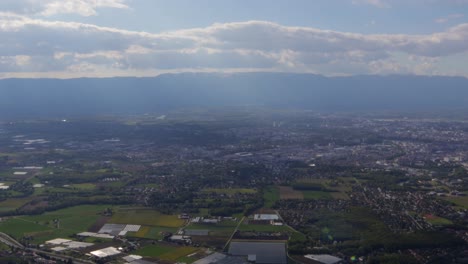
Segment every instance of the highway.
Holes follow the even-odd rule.
[[[45,251],[32,248],[28,248],[24,246],[20,243],[8,235],[4,233],[0,232],[0,242],[12,247],[23,250],[33,252],[37,254],[41,254],[46,255],[51,258],[54,259],[63,261],[67,261],[70,259],[74,262],[72,263],[81,264],[95,264],[95,262],[88,260],[79,259],[71,257],[65,255],[61,255]]]

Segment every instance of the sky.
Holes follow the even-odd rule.
[[[295,72],[319,74],[333,76],[373,74],[382,75],[398,74],[468,76],[468,0],[0,0],[0,78],[58,78],[136,76],[151,76],[171,72]]]

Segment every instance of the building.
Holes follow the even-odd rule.
[[[233,256],[242,256],[248,259],[250,262],[262,264],[287,264],[287,256],[285,243],[281,243],[257,242],[231,242],[228,253]]]
[[[313,260],[319,263],[326,264],[335,264],[342,263],[343,261],[343,260],[337,257],[330,255],[325,254],[321,254],[317,255],[310,254],[304,256],[305,258]]]
[[[255,214],[254,216],[254,220],[257,221],[272,221],[279,220],[279,216],[276,214]]]

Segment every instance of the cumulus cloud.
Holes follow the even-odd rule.
[[[375,6],[381,8],[389,7],[389,3],[383,0],[353,0],[352,3],[355,4],[367,4]]]
[[[83,16],[90,16],[97,15],[97,9],[102,8],[114,8],[123,9],[130,8],[126,5],[125,0],[2,0],[0,3],[0,10],[20,14],[50,16],[58,14],[77,14]]]
[[[73,72],[77,76],[111,75],[115,73],[155,72],[160,71],[213,70],[236,71],[248,70],[314,72],[328,75],[382,73],[421,73],[434,74],[433,68],[437,66],[437,58],[459,54],[465,57],[468,53],[468,24],[461,24],[438,33],[423,35],[398,35],[388,34],[372,35],[326,30],[308,27],[289,27],[266,21],[253,21],[217,24],[208,27],[174,31],[155,34],[104,27],[88,24],[70,22],[52,21],[7,13],[0,13],[0,38],[5,41],[0,42],[0,72],[12,75],[19,72],[63,73],[65,75]],[[408,66],[409,59],[413,61],[412,66]]]
[[[356,4],[364,4],[369,5],[380,8],[389,8],[395,6],[399,6],[411,4],[420,4],[424,5],[433,4],[456,5],[464,5],[468,4],[468,0],[410,0],[412,1],[404,0],[351,0],[351,3]]]

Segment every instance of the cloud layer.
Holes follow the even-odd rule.
[[[461,69],[467,72],[453,72],[441,71],[438,64],[446,58],[452,56],[468,57],[468,24],[461,24],[438,33],[423,35],[392,35],[388,34],[372,35],[335,31],[306,27],[289,27],[266,21],[251,21],[235,23],[214,24],[208,27],[174,31],[157,34],[102,27],[88,24],[56,21],[3,12],[0,17],[0,77],[23,76],[31,73],[42,76],[101,76],[147,74],[166,71],[207,70],[239,71],[246,70],[312,72],[330,75],[355,74],[387,74],[391,73],[468,75],[468,69]],[[123,1],[101,0],[81,0],[76,2],[92,4],[91,10],[83,11],[83,15],[92,14],[94,9],[99,6],[125,8]],[[54,9],[50,8],[33,11],[45,15],[52,14]],[[60,1],[43,1],[53,5]]]
[[[125,4],[125,0],[2,0],[0,3],[0,10],[17,14],[29,15],[48,16],[59,14],[77,14],[83,16],[93,16],[98,14],[97,9],[102,8],[114,8],[123,9],[130,8]]]

